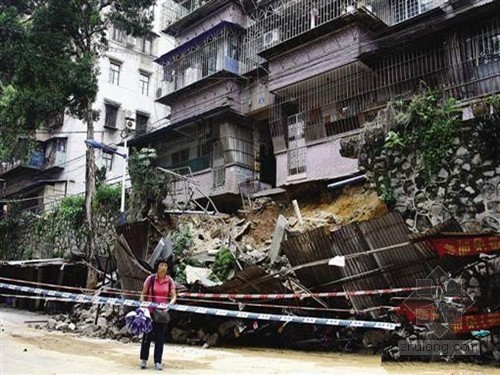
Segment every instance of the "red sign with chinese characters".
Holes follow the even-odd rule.
[[[500,326],[500,313],[484,313],[486,314],[466,315],[459,319],[456,323],[452,324],[452,328],[455,333],[464,333],[472,331],[481,330],[485,330],[494,327]]]
[[[500,236],[490,235],[487,236],[483,235],[457,235],[435,238],[429,238],[428,240],[439,255],[441,257],[448,255],[451,256],[467,256],[476,255],[482,253],[489,253],[500,250]]]

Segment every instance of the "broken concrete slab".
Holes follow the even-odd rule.
[[[271,263],[275,261],[275,260],[280,254],[281,245],[286,235],[286,231],[288,227],[288,221],[283,215],[279,215],[273,236],[271,245],[269,255]]]

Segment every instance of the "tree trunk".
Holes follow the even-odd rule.
[[[95,158],[94,149],[87,145],[86,156],[86,168],[85,191],[85,210],[87,234],[87,246],[86,251],[87,259],[91,266],[88,268],[87,279],[87,288],[96,288],[98,274],[95,270],[96,260],[95,261],[96,249],[94,242],[94,237],[92,207],[92,200],[95,190]],[[85,119],[87,127],[87,139],[94,139],[94,129],[92,109],[92,102],[88,101]]]

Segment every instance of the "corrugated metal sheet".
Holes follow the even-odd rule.
[[[267,273],[260,266],[250,266],[237,273],[234,278],[224,284],[206,289],[207,292],[220,293],[246,293],[250,294],[254,293],[261,294],[269,294],[290,293],[276,278],[269,278]]]
[[[390,269],[390,272],[385,272],[384,277],[387,283],[386,287],[414,287],[416,279],[423,279],[427,277],[434,267],[429,261],[436,258],[436,254],[433,250],[423,247],[418,248],[414,244],[411,244],[389,250],[372,254],[379,268],[385,268]],[[381,217],[358,224],[361,231],[370,249],[377,249],[393,245],[405,243],[409,241],[409,232],[403,218],[397,213],[392,212]]]
[[[300,234],[299,236],[291,237],[286,241],[282,243],[282,249],[292,266],[296,266],[320,260],[331,258],[335,255],[332,249],[332,240],[328,228],[322,227]],[[305,268],[295,272],[301,284],[308,288],[315,288],[315,291],[322,291],[339,290],[339,284],[334,286],[330,285],[321,286],[324,284],[329,284],[332,280],[336,280],[340,279],[342,275],[337,267],[332,267],[327,264]]]
[[[379,218],[364,222],[351,224],[331,233],[325,228],[318,228],[289,239],[282,244],[283,251],[293,267],[316,261],[327,259],[337,255],[348,256],[395,245],[402,244],[402,246],[346,260],[346,267],[333,267],[325,265],[304,268],[296,271],[297,277],[302,284],[315,291],[324,291],[339,290],[340,287],[347,291],[382,289],[394,287],[416,287],[416,279],[425,279],[438,264],[446,270],[455,269],[464,264],[464,260],[448,257],[440,259],[427,241],[412,243],[420,237],[410,235],[404,220],[398,213],[390,213]],[[389,303],[390,296],[351,296],[349,299],[354,309],[361,310]],[[432,233],[442,231],[462,231],[456,220],[451,220],[432,229]],[[373,311],[371,316],[376,317],[380,312]]]
[[[118,239],[116,246],[115,254],[118,275],[122,286],[122,290],[141,291],[145,279],[150,273],[147,269],[143,267],[132,253],[127,249],[126,242],[122,236],[122,240]]]
[[[127,224],[117,227],[117,235],[123,234],[129,246],[133,253],[138,259],[142,260],[146,260],[148,248],[148,243],[149,221],[144,220],[144,221]]]
[[[368,246],[361,232],[356,224],[351,224],[336,231],[331,234],[333,245],[333,252],[337,255],[346,255],[368,251]],[[343,278],[348,278],[357,275],[361,275],[379,268],[372,256],[363,256],[346,262],[346,266],[339,269]],[[387,286],[380,274],[363,277],[356,280],[344,282],[342,286],[345,291],[370,290],[386,288]],[[375,306],[379,306],[383,304],[383,299],[379,296],[351,296],[349,299],[354,309],[359,310]],[[379,311],[375,311],[371,314],[375,317],[378,315]]]

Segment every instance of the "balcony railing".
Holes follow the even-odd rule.
[[[66,139],[61,138],[54,141],[50,141],[45,144],[43,149],[38,149],[32,152],[30,159],[26,162],[19,160],[7,163],[0,163],[0,175],[21,166],[41,170],[45,170],[57,167],[62,168],[66,162]]]
[[[273,3],[273,10],[264,17],[255,18],[255,23],[248,29],[248,34],[253,36],[248,41],[248,49],[256,55],[277,45],[287,41],[316,28],[344,18],[348,19],[363,14],[390,26],[403,22],[443,5],[447,0],[340,0],[336,1],[328,0],[281,0]],[[342,22],[337,22],[340,27]]]
[[[167,29],[174,24],[184,18],[210,3],[216,3],[218,0],[166,0],[163,5],[162,14],[162,18],[161,25],[163,30]]]
[[[276,102],[272,108],[271,125],[271,133],[280,151],[292,141],[290,135],[298,122],[304,133],[305,144],[313,143],[321,139],[340,135],[354,131],[391,100],[410,98],[424,81],[430,88],[444,90],[444,95],[462,101],[468,101],[479,97],[500,93],[500,17],[496,17],[469,30],[460,30],[439,36],[440,40],[418,46],[408,46],[404,49],[382,57],[368,65],[358,61],[332,70],[276,91]]]
[[[210,168],[210,155],[206,155],[195,159],[189,160],[178,163],[167,168],[174,171],[182,175],[183,175],[199,171]]]
[[[209,35],[208,34],[206,39],[194,44],[181,46],[165,55],[161,57],[157,60],[162,67],[162,79],[156,96],[160,98],[175,92],[193,84],[207,77],[212,76],[220,72],[224,72],[236,75],[240,75],[244,69],[240,60],[241,38],[241,31],[226,27],[222,27]]]

